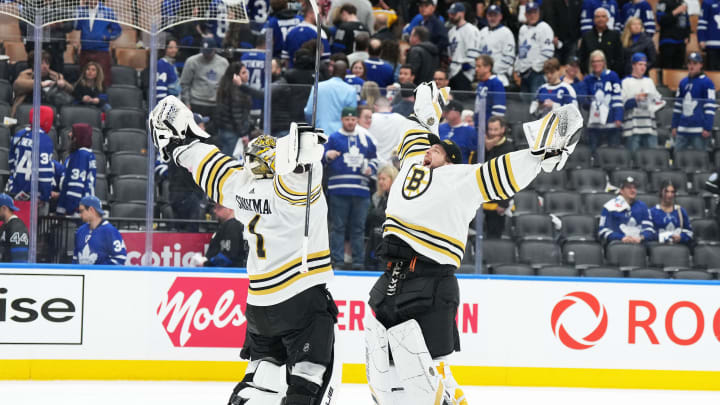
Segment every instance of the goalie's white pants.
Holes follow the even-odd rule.
[[[368,381],[373,398],[378,405],[402,405],[406,404],[429,405],[445,404],[450,405],[467,405],[464,394],[453,377],[445,356],[434,359],[431,358],[418,323],[414,320],[409,320],[387,330],[374,316],[368,315],[365,320],[366,334],[366,369]],[[390,352],[393,357],[393,364],[390,363]]]

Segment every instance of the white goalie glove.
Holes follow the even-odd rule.
[[[149,125],[154,145],[160,153],[162,162],[168,162],[172,157],[172,151],[179,146],[186,144],[193,138],[209,138],[209,134],[203,130],[195,123],[192,111],[179,99],[174,96],[167,96],[157,104],[150,114],[149,121]]]
[[[290,128],[288,135],[278,139],[276,145],[275,172],[282,175],[292,172],[299,166],[309,164],[320,161],[324,153],[324,149],[323,144],[327,142],[327,136],[322,129],[315,128],[305,123],[298,123],[292,122]]]
[[[414,115],[420,122],[424,126],[437,136],[440,121],[442,117],[442,109],[450,100],[450,87],[438,88],[435,81],[421,83],[415,90],[415,94]]]
[[[580,130],[583,126],[583,119],[579,110],[574,105],[566,105],[549,113],[541,119],[524,124],[523,129],[532,154],[542,158],[541,169],[546,172],[556,170],[562,170],[569,156],[573,153],[581,134]]]

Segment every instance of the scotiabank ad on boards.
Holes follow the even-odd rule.
[[[474,366],[718,371],[720,366],[720,296],[717,283],[685,283],[557,281],[521,279],[460,278],[461,300],[456,321],[460,335],[462,352],[451,357],[454,365]],[[102,359],[239,361],[239,349],[243,346],[247,322],[245,316],[248,280],[244,273],[213,273],[177,272],[167,268],[157,271],[65,270],[55,277],[33,275],[30,270],[19,276],[3,270],[0,277],[0,359]],[[376,276],[341,275],[329,284],[329,288],[338,306],[338,351],[344,363],[364,364],[364,319],[371,314],[367,303],[368,292],[376,280]],[[22,345],[28,343],[50,343],[46,345]]]

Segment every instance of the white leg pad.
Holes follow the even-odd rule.
[[[368,382],[373,398],[378,405],[399,405],[409,403],[405,401],[405,393],[396,372],[395,367],[390,365],[388,336],[386,328],[372,315],[368,314],[364,321],[365,329],[366,351],[366,373]]]
[[[286,376],[286,369],[284,365],[277,365],[268,361],[256,360],[249,363],[245,375],[254,373],[252,382],[242,383],[242,387],[233,397],[230,402],[233,405],[281,405],[287,389]]]

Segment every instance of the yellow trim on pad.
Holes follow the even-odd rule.
[[[451,366],[453,374],[460,385],[566,387],[641,389],[706,390],[720,391],[720,371],[634,370],[510,367]],[[0,360],[0,380],[178,380],[201,381],[240,381],[244,373],[247,362],[216,361],[111,360]],[[365,364],[343,364],[342,383],[366,384]]]

